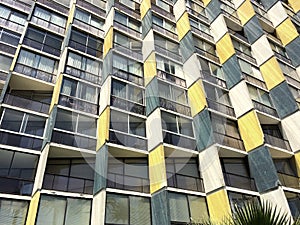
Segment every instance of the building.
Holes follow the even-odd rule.
[[[250,199],[258,201],[269,200],[293,217],[300,216],[300,113],[299,109],[300,85],[300,2],[296,0],[281,1],[273,0],[150,0],[0,0],[0,104],[0,225],[7,225],[105,225],[178,225],[210,217],[214,221],[220,221],[233,212],[235,205],[240,206]]]

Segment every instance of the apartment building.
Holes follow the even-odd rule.
[[[185,225],[192,220],[199,221],[209,218],[217,223],[234,212],[235,206],[241,206],[248,201],[269,201],[294,218],[300,215],[300,37],[300,2],[295,0],[103,0],[0,0],[0,225]]]

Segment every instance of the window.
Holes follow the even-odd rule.
[[[174,33],[176,33],[176,24],[174,23],[172,23],[160,17],[153,15],[152,14],[153,24],[154,24],[159,26],[165,29]]]
[[[194,137],[193,131],[192,120],[182,117],[169,113],[161,111],[162,125],[162,129],[168,131],[175,133],[192,137]]]
[[[193,221],[204,220],[209,218],[209,216],[206,202],[205,197],[201,197],[192,195],[188,195],[170,192],[168,192],[169,206],[171,223],[174,222],[189,223],[192,218]]]
[[[6,43],[10,45],[17,46],[19,43],[20,37],[21,35],[12,31],[5,29],[0,27],[0,41]]]
[[[210,34],[210,29],[209,25],[204,24],[199,21],[195,20],[196,19],[189,18],[190,24],[192,27],[196,28],[205,33]]]
[[[27,211],[28,211],[29,204],[27,201],[13,200],[4,198],[0,198],[0,224],[11,225],[21,224],[25,224],[26,220]]]
[[[44,21],[44,25],[47,27],[49,23],[57,25],[59,27],[64,28],[66,24],[66,18],[61,16],[62,15],[57,14],[53,12],[47,11],[47,10],[40,7],[36,7],[33,14],[33,18],[35,17],[43,21]]]
[[[11,64],[13,60],[13,58],[2,54],[0,54],[0,70],[7,71],[9,71]]]
[[[131,101],[136,102],[142,104],[144,103],[144,93],[143,89],[137,87],[121,81],[114,79],[112,81],[112,95],[120,98],[127,99]]]
[[[27,16],[26,14],[22,14],[15,11],[9,8],[2,5],[0,5],[0,18],[2,18],[8,21],[10,21],[17,25],[24,26],[26,22]],[[16,28],[15,27],[14,25],[10,26],[10,24],[8,25],[12,28]]]
[[[110,129],[118,131],[144,137],[146,136],[145,123],[145,119],[127,114],[118,111],[112,110],[111,109],[110,122]]]
[[[147,225],[151,225],[151,221],[150,214],[151,216],[150,207],[150,202],[148,198],[135,196],[129,196],[113,194],[107,193],[106,200],[106,206],[105,225],[141,225],[139,224]]]
[[[286,196],[291,213],[293,217],[294,218],[298,218],[300,215],[300,194],[298,193],[289,192],[285,192],[285,196]]]
[[[75,19],[99,29],[103,29],[102,28],[104,24],[104,21],[98,18],[97,18],[90,13],[77,8],[76,7],[75,15]]]
[[[177,43],[170,41],[167,39],[159,35],[154,34],[154,41],[155,45],[167,50],[176,54],[179,54],[179,45]]]
[[[133,30],[138,31],[136,32],[140,32],[141,26],[140,22],[129,17],[124,14],[122,14],[116,11],[115,13],[115,17],[114,17],[116,22],[121,24],[132,29]]]
[[[297,71],[293,68],[289,66],[288,65],[283,63],[279,61],[278,62],[280,67],[283,73],[288,76],[292,77],[298,81],[300,81],[299,75],[298,75]]]
[[[259,102],[268,106],[272,107],[272,105],[269,95],[269,93],[253,86],[251,85],[247,85],[251,99]]]
[[[282,134],[278,125],[266,125],[262,124],[261,126],[262,126],[263,133],[266,135],[270,135],[274,137],[276,137],[282,139],[283,139],[283,138]]]
[[[135,61],[128,58],[122,57],[124,56],[114,54],[113,57],[113,66],[115,70],[119,70],[124,71],[129,73],[134,74],[138,76],[143,76],[143,67],[141,63]]]
[[[278,45],[270,41],[269,42],[269,43],[271,47],[272,50],[277,53],[287,58],[288,58],[287,54],[284,48],[284,47]]]
[[[249,56],[252,56],[251,49],[250,47],[242,43],[237,41],[234,39],[232,39],[232,42],[235,49]]]
[[[222,69],[223,68],[219,66],[204,59],[200,57],[199,58],[200,66],[202,71],[206,74],[211,74],[219,78],[224,79],[224,74]]]
[[[180,103],[186,105],[188,104],[187,99],[187,94],[186,90],[172,85],[164,82],[159,81],[158,84],[159,96],[162,98],[169,100],[175,101],[176,103]]]
[[[91,200],[86,199],[82,199],[61,197],[46,195],[41,195],[39,206],[37,214],[36,225],[52,224],[59,225],[73,225],[77,224],[84,225],[90,225],[91,204]]]
[[[252,201],[259,203],[259,198],[256,196],[249,195],[245,194],[238,193],[227,191],[231,207],[232,212],[234,213],[235,211],[235,207],[242,208],[248,202],[254,202]]]
[[[168,12],[171,12],[172,14],[172,7],[165,2],[161,0],[156,0],[156,5]]]
[[[32,190],[34,182],[35,175],[39,157],[36,155],[23,153],[19,152],[9,151],[1,149],[0,152],[0,184],[1,182],[0,191],[1,193],[14,194],[27,195],[31,195]]]
[[[197,1],[187,0],[186,3],[187,8],[191,9],[194,15],[195,13],[197,17],[198,15],[198,13],[202,15],[205,15],[204,7],[199,4],[200,2]]]
[[[215,46],[205,41],[194,36],[193,37],[195,47],[205,51],[206,52],[207,52],[213,55],[217,55],[216,54]]]
[[[2,116],[1,124],[0,128],[6,130],[14,131],[15,132],[27,134],[35,136],[43,137],[44,130],[46,121],[46,118],[26,113],[5,108],[3,111]]]
[[[212,114],[211,118],[213,131],[219,134],[235,138],[236,139],[240,139],[240,137],[237,124],[236,121],[231,120],[214,114]]]
[[[159,56],[157,56],[156,59],[157,65],[157,69],[161,70],[166,72],[177,76],[178,77],[183,77],[183,71],[182,66],[174,62]]]
[[[65,77],[64,76],[62,85],[61,94],[63,94],[69,96],[75,97],[86,101],[94,103],[97,103],[98,99],[98,88],[94,86],[75,80]]]
[[[134,10],[135,10],[136,6],[136,5],[135,1],[131,0],[119,0],[120,3]]]
[[[142,42],[136,40],[126,36],[127,35],[120,34],[122,33],[115,32],[114,37],[114,45],[115,43],[116,47],[121,46],[131,50],[132,51],[136,52],[140,52],[141,54],[142,48]]]
[[[64,191],[79,193],[93,194],[94,169],[95,160],[91,158],[87,158],[83,159],[82,158],[62,159],[56,159],[48,158],[44,179],[43,188],[46,189]]]
[[[226,105],[231,106],[230,97],[229,99],[228,91],[225,90],[217,87],[213,85],[211,85],[207,83],[203,83],[206,94],[208,99],[212,100],[219,103]]]
[[[48,32],[41,31],[41,30],[30,27],[28,27],[27,31],[24,38],[23,43],[29,46],[48,53],[58,56],[60,55],[61,46],[62,42],[62,38],[52,34]]]
[[[70,111],[59,109],[57,113],[55,125],[55,129],[56,128],[63,130],[68,131],[79,134],[84,135],[95,137],[96,137],[96,119],[91,117],[90,117]]]

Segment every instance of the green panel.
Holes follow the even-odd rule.
[[[45,135],[44,133],[45,137],[43,141],[42,148],[42,150],[45,146],[45,145],[51,141],[52,134],[56,119],[57,111],[57,105],[55,105],[50,113],[48,120],[48,122],[46,124],[45,131]]]
[[[152,217],[152,225],[168,225],[170,224],[169,217],[168,205],[167,192],[166,190],[162,190],[152,195],[151,201]]]
[[[267,12],[277,1],[278,3],[278,0],[260,0],[261,3],[264,7]]]
[[[107,54],[103,60],[103,64],[102,77],[102,82],[103,84],[108,75],[112,74],[113,60],[113,53],[111,49]]]
[[[253,16],[244,26],[244,30],[245,34],[248,39],[249,43],[252,44],[260,37],[264,34],[264,33],[256,16]]]
[[[181,56],[182,54],[183,62],[184,62],[193,54],[195,49],[193,43],[193,37],[191,31],[190,31],[181,39],[180,44]]]
[[[233,55],[231,58],[226,61],[223,65],[223,70],[228,89],[232,89],[231,88],[242,80],[242,73],[238,63],[236,55]]]
[[[275,87],[270,91],[270,96],[272,100],[280,118],[283,118],[291,114],[297,110],[298,110],[298,107],[296,102],[286,82],[282,82],[282,83]]]
[[[193,118],[194,127],[197,146],[198,151],[200,151],[206,148],[212,144],[213,144],[214,139],[213,138],[212,125],[209,113],[210,112],[206,109],[203,110]]]
[[[145,93],[146,97],[146,114],[147,116],[153,112],[158,106],[159,108],[159,97],[158,86],[158,82],[156,77],[154,77],[147,86],[146,89]]]
[[[296,67],[300,66],[300,47],[299,49],[300,43],[300,38],[298,35],[298,37],[288,44],[285,48],[288,55],[291,60],[293,65]]]
[[[142,36],[143,40],[144,38],[148,33],[152,26],[152,14],[151,10],[148,10],[146,14],[142,20]]]
[[[278,186],[278,177],[276,169],[273,163],[273,161],[268,149],[264,146],[261,146],[252,151],[250,151],[248,156],[249,164],[251,175],[255,180],[257,188],[259,192],[264,192]]]
[[[209,4],[207,5],[206,10],[206,14],[207,16],[210,21],[211,22],[215,20],[218,16],[220,13],[221,15],[221,8],[220,10],[221,5],[219,0],[211,0]]]
[[[96,194],[103,189],[106,188],[107,180],[107,176],[108,158],[108,147],[105,145],[104,145],[97,151],[96,158],[95,168],[94,185],[94,191],[93,189],[94,195]]]
[[[9,87],[9,83],[11,76],[11,72],[7,72],[8,74],[6,78],[5,84],[4,85],[2,89],[2,91],[0,97],[0,103],[2,103],[4,99],[6,91],[7,92],[8,92],[10,88]],[[8,91],[7,90],[8,88]]]

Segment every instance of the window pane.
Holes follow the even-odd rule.
[[[0,54],[0,70],[9,71],[11,64],[13,60],[13,58]]]
[[[25,179],[33,180],[35,175],[35,170],[37,166],[38,160],[38,156],[34,155],[27,154],[23,153],[16,152],[12,163],[10,172],[9,176],[14,177]]]
[[[26,217],[28,208],[28,202],[26,201],[20,201],[5,199],[0,199],[0,224],[7,225],[21,225],[25,224]]]
[[[150,204],[149,199],[141,197],[135,197],[131,196],[129,197],[130,201],[130,225],[150,225],[151,223],[150,214],[151,216],[150,209]]]
[[[179,125],[179,131],[181,134],[193,137],[193,130],[192,121],[181,117],[178,119],[179,121],[178,127]]]
[[[90,223],[91,202],[90,200],[68,198],[67,201],[67,208],[66,213],[65,224],[63,225],[89,225]]]
[[[39,136],[43,136],[45,124],[46,123],[46,119],[42,117],[32,115],[28,115],[27,120],[26,128],[25,129],[25,133],[34,135]]]
[[[75,132],[77,119],[77,114],[73,115],[73,113],[71,112],[66,111],[62,110],[58,110],[55,125],[55,127],[61,129]]]
[[[106,201],[106,210],[105,221],[106,223],[115,224],[129,224],[129,219],[128,199],[126,196],[110,194],[107,194]]]
[[[192,219],[196,221],[207,220],[209,217],[206,202],[204,197],[200,197],[194,196],[189,195],[188,198],[190,210],[191,216]]]
[[[120,81],[113,80],[112,85],[112,95],[122,98],[126,99],[126,84]]]
[[[83,134],[91,136],[96,136],[96,120],[94,118],[86,117],[88,116],[79,115],[78,120],[78,125],[77,132]]]
[[[9,167],[10,169],[11,162],[13,158],[14,152],[9,151],[1,150],[0,155],[0,176],[7,176],[9,172]]]
[[[10,130],[12,131],[19,132],[21,127],[22,122],[24,114],[24,113],[8,109],[4,109],[6,110],[2,112],[4,113],[3,119],[1,124],[1,128],[4,129]]]
[[[72,160],[71,170],[70,172],[70,176],[75,177],[89,179],[93,180],[94,178],[94,162],[90,160],[88,162],[84,160],[76,159],[78,160]]]
[[[111,129],[121,131],[127,133],[128,133],[128,115],[125,114],[120,112],[114,111],[112,109],[111,113],[110,128]]]
[[[145,137],[146,135],[145,127],[145,123],[144,119],[132,116],[130,116],[129,119],[130,131],[128,131],[132,134],[135,134],[136,135]]]
[[[175,115],[174,115],[167,113],[163,112],[161,113],[162,123],[162,127],[163,129],[177,133],[177,124]]]
[[[170,213],[171,221],[174,222],[189,222],[190,220],[189,212],[188,208],[188,204],[187,199],[185,195],[181,194],[171,193],[172,192],[168,193],[169,201]]]

